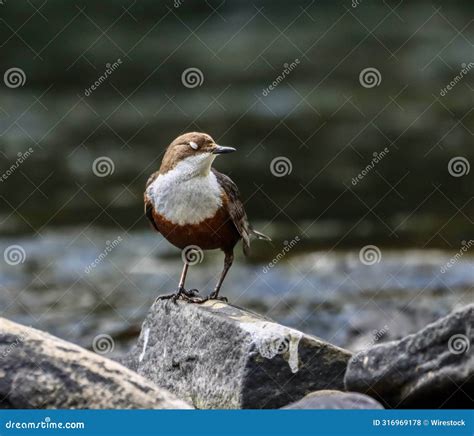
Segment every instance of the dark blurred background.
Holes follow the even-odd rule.
[[[273,246],[255,243],[254,255],[247,264],[241,258],[232,271],[225,291],[234,301],[345,346],[359,348],[371,340],[374,330],[384,331],[384,339],[398,337],[471,299],[474,280],[470,250],[445,274],[441,268],[473,238],[474,114],[472,110],[474,83],[474,4],[470,1],[254,1],[86,1],[32,0],[22,1],[4,0],[0,6],[0,47],[3,81],[0,85],[0,220],[2,250],[19,245],[21,261],[2,263],[0,289],[1,315],[29,323],[89,346],[98,333],[110,333],[120,345],[133,337],[154,295],[174,287],[180,267],[179,253],[151,232],[143,215],[142,194],[147,177],[157,169],[167,144],[182,132],[193,130],[209,132],[219,143],[236,147],[239,153],[219,158],[214,165],[231,176],[240,188],[248,213],[257,228],[273,236]],[[194,280],[207,292],[221,268],[221,257],[206,254],[205,262],[193,269]],[[374,266],[360,262],[360,249],[374,244],[381,254]],[[119,235],[122,240],[90,274],[85,270]],[[297,235],[299,240],[267,273],[265,268]],[[394,318],[393,324],[385,329],[385,320]]]

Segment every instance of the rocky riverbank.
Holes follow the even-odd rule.
[[[400,340],[374,346],[355,354],[302,332],[283,326],[252,312],[222,302],[212,301],[202,305],[156,301],[144,322],[139,340],[120,364],[40,331],[0,318],[0,408],[221,408],[254,408],[320,409],[351,408],[464,408],[473,407],[469,394],[474,388],[474,357],[471,346],[474,336],[474,304],[453,313]]]
[[[268,316],[277,322],[320,338],[355,353],[374,344],[400,339],[421,329],[428,324],[474,301],[474,259],[469,252],[443,273],[445,266],[455,258],[455,251],[427,250],[392,250],[381,248],[381,261],[370,266],[362,263],[357,249],[342,251],[308,251],[303,239],[272,268],[267,265],[285,245],[283,241],[270,244],[253,244],[251,261],[238,257],[226,280],[223,293],[234,304]],[[168,293],[175,289],[181,270],[180,253],[158,235],[152,236],[149,231],[125,233],[95,229],[75,229],[48,231],[41,237],[28,236],[11,238],[0,238],[0,253],[5,253],[9,247],[20,245],[24,251],[21,263],[0,262],[0,316],[43,330],[91,350],[96,336],[106,334],[113,338],[114,348],[106,356],[114,358],[124,355],[133,346],[151,304],[159,294]],[[217,279],[222,261],[220,253],[206,252],[201,263],[190,269],[189,286],[207,294]]]

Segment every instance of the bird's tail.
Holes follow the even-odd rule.
[[[272,241],[271,238],[264,234],[260,232],[255,230],[256,229],[251,228],[250,230],[252,235],[256,236],[258,239],[267,241],[271,242]]]

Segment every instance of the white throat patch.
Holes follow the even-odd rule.
[[[170,222],[180,225],[191,224],[197,224],[208,218],[213,217],[218,209],[222,206],[221,188],[214,174],[210,170],[211,164],[216,156],[200,154],[200,155],[188,157],[176,165],[176,167],[164,174],[158,176],[155,180],[147,189],[147,194],[157,212]]]

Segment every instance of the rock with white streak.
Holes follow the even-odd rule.
[[[46,408],[79,409],[151,408],[158,409],[190,409],[189,405],[118,363],[38,330],[31,328],[0,318],[0,409],[42,409]]]
[[[215,408],[278,408],[301,398],[309,392],[322,389],[341,389],[348,360],[351,356],[350,352],[298,331],[281,325],[249,311],[217,301],[209,301],[201,305],[169,301],[156,301],[143,325],[139,341],[124,362],[129,367],[150,380],[200,409]]]

